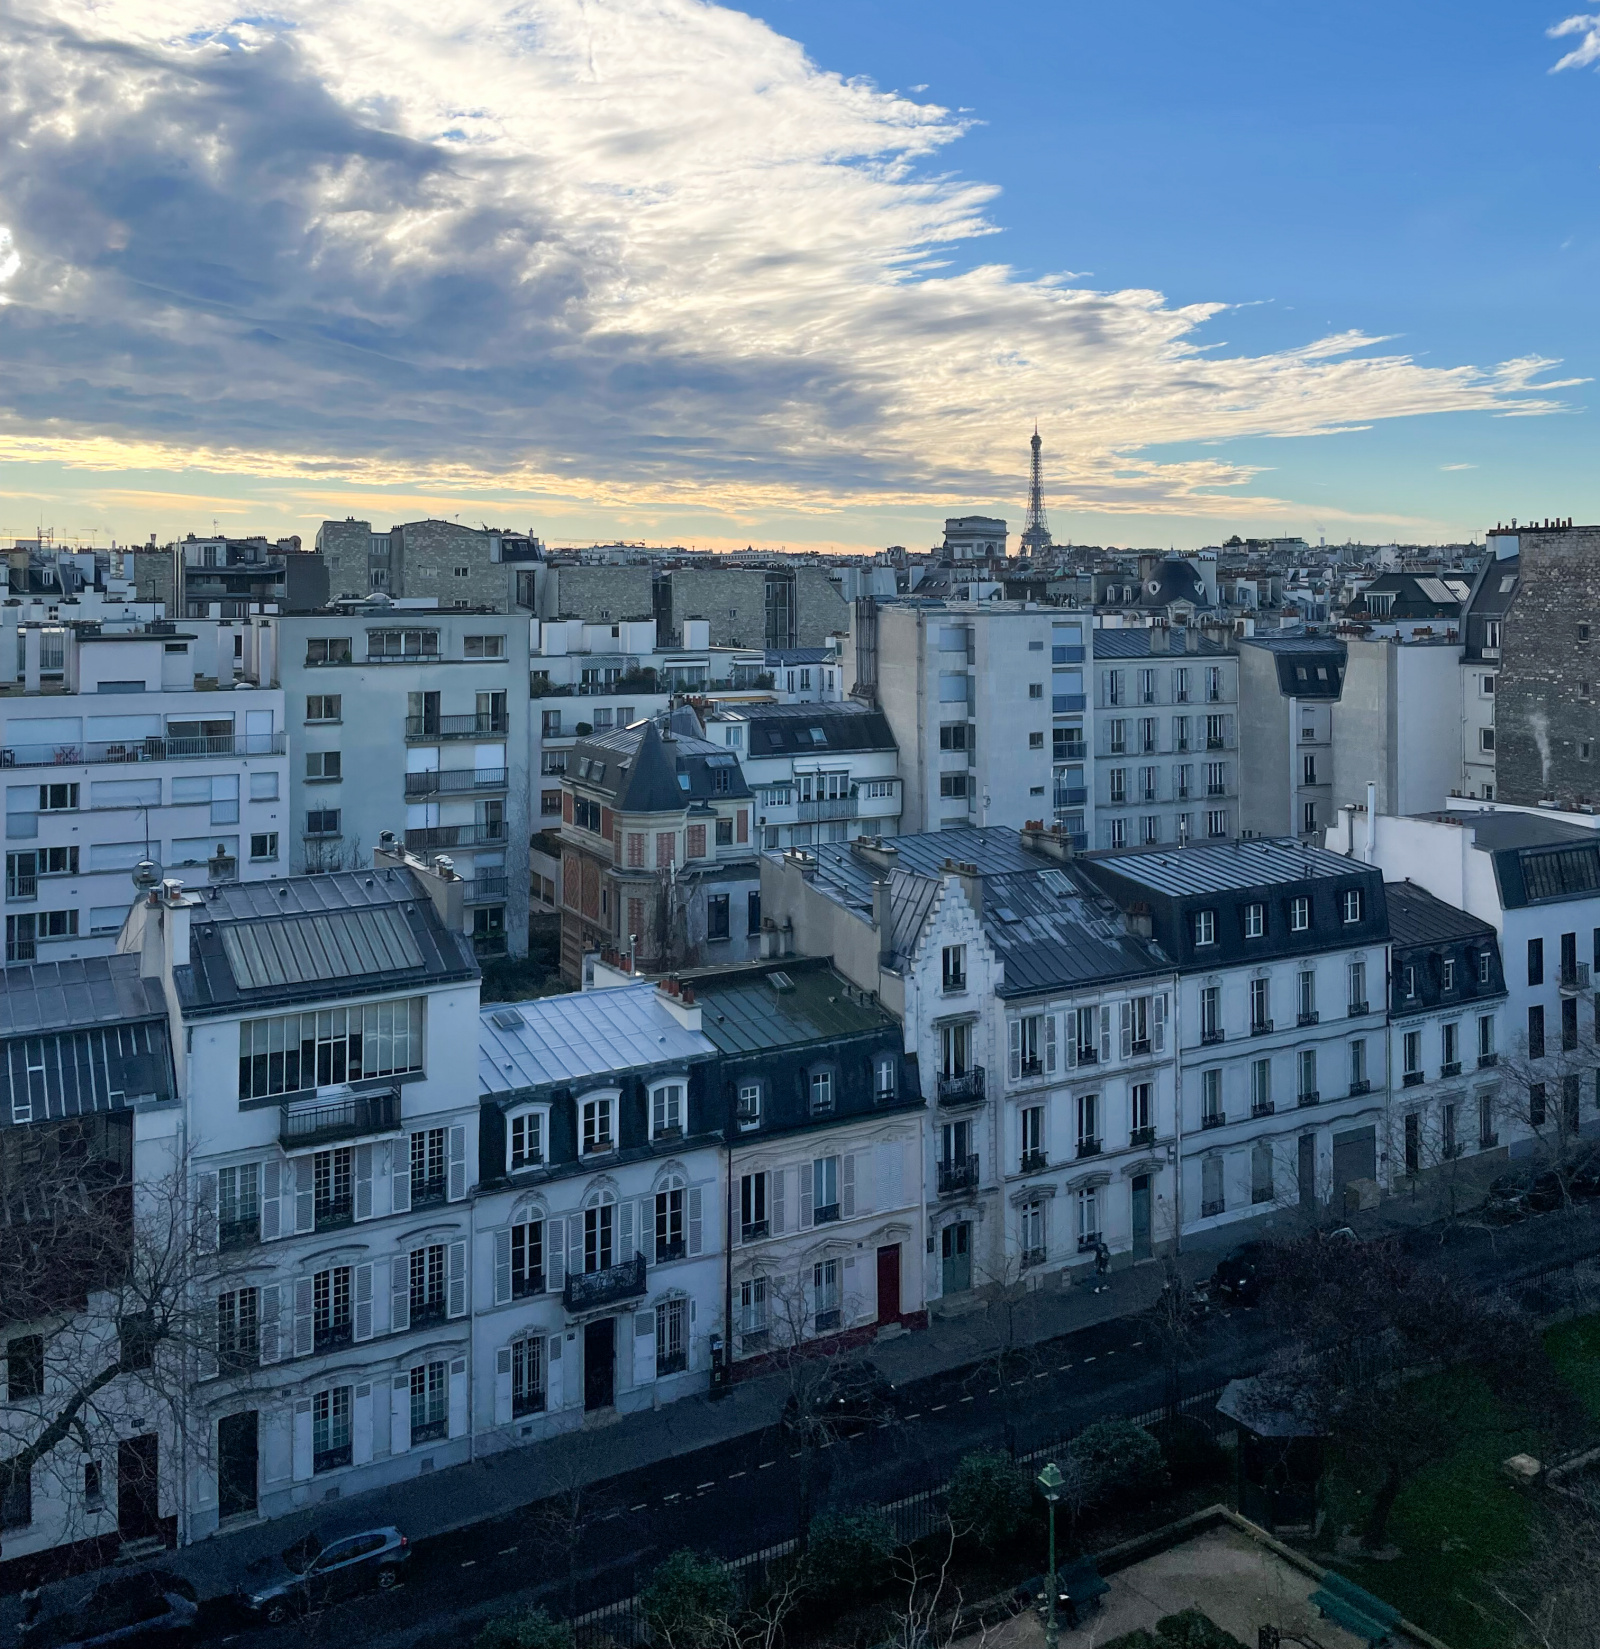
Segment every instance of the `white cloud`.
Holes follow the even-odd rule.
[[[1447,368],[1423,366],[1385,340],[1343,333],[1264,355],[1239,355],[1211,336],[1222,302],[1171,306],[1154,290],[1095,291],[1073,275],[1027,280],[999,262],[958,267],[951,254],[993,232],[994,192],[934,169],[967,124],[960,115],[821,70],[765,23],[701,0],[294,0],[246,23],[214,0],[35,0],[0,39],[0,204],[17,260],[0,320],[0,457],[63,459],[93,469],[167,468],[404,486],[491,487],[606,505],[686,504],[723,513],[963,500],[1014,491],[1020,433],[1040,416],[1061,506],[1134,511],[1239,511],[1255,469],[1192,452],[1199,442],[1318,433],[1440,411],[1556,411],[1542,360]]]
[[[1440,470],[1447,473],[1451,472],[1470,471],[1479,468],[1476,464],[1462,462],[1442,464]]]
[[[1600,15],[1580,15],[1569,17],[1546,31],[1548,37],[1553,39],[1580,35],[1580,43],[1556,63],[1549,72],[1556,73],[1568,69],[1600,63]]]

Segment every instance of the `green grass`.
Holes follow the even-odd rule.
[[[1600,1422],[1600,1314],[1567,1321],[1548,1331],[1545,1337],[1545,1345],[1558,1370],[1572,1388],[1591,1419]]]

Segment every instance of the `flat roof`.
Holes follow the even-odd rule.
[[[1094,863],[1120,876],[1170,896],[1239,890],[1312,878],[1343,879],[1372,870],[1367,864],[1284,838],[1262,838],[1107,856],[1095,855]]]

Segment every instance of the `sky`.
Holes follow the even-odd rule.
[[[1600,17],[1525,0],[1423,4],[1039,0],[764,0],[754,12],[688,0],[295,0],[244,13],[219,0],[11,0],[0,12],[0,543],[43,529],[102,544],[210,532],[312,535],[327,515],[389,523],[431,515],[531,530],[551,542],[625,541],[852,550],[936,544],[946,514],[997,513],[1021,529],[1033,425],[1044,439],[1049,520],[1057,541],[1198,547],[1237,532],[1376,542],[1469,539],[1512,517],[1600,519],[1594,384],[1600,377]]]

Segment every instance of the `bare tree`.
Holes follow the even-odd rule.
[[[586,1540],[595,1527],[618,1509],[616,1484],[608,1485],[592,1432],[576,1432],[553,1440],[546,1447],[546,1496],[528,1510],[527,1521],[533,1534],[555,1548],[560,1557],[565,1583],[564,1606],[569,1619],[576,1615],[581,1554]]]
[[[1512,1052],[1499,1060],[1498,1115],[1533,1138],[1538,1161],[1555,1176],[1564,1208],[1572,1209],[1572,1179],[1589,1153],[1581,1134],[1582,1098],[1585,1081],[1592,1084],[1600,1067],[1600,1051],[1591,1022],[1585,1030],[1576,995],[1562,996],[1560,1025],[1545,1028],[1542,1039],[1533,1043],[1526,1032],[1519,1034]]]
[[[982,1319],[989,1330],[989,1347],[968,1373],[964,1381],[976,1395],[994,1392],[1003,1419],[1005,1450],[1014,1457],[1017,1449],[1017,1423],[1026,1406],[1032,1376],[1040,1370],[1044,1355],[1030,1333],[1035,1291],[1022,1255],[1009,1253],[978,1269],[985,1291]]]
[[[986,1621],[970,1622],[964,1619],[962,1594],[952,1575],[956,1545],[961,1533],[947,1518],[942,1533],[925,1543],[919,1542],[898,1548],[893,1559],[897,1599],[892,1611],[890,1632],[880,1640],[883,1649],[948,1649],[957,1641],[983,1649],[992,1630]]]
[[[1520,1641],[1530,1649],[1571,1649],[1574,1645],[1600,1642],[1600,1571],[1594,1560],[1600,1547],[1600,1496],[1591,1488],[1565,1488],[1547,1492],[1536,1505],[1528,1552],[1521,1562],[1490,1584],[1493,1594],[1515,1619]]]
[[[1165,1402],[1170,1418],[1176,1415],[1181,1401],[1181,1371],[1195,1357],[1200,1341],[1199,1322],[1202,1306],[1175,1259],[1169,1255],[1163,1261],[1163,1284],[1159,1296],[1141,1315],[1151,1339],[1155,1339],[1165,1374]]]

